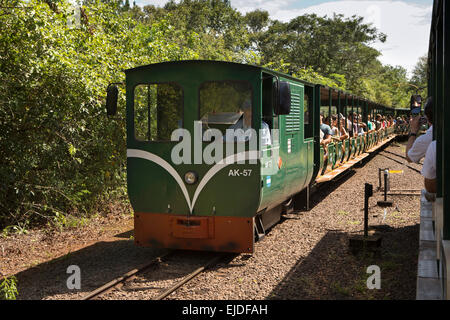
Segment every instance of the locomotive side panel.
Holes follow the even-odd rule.
[[[278,139],[274,139],[272,149],[277,149],[274,157],[273,150],[263,150],[263,156],[261,160],[261,176],[262,180],[261,201],[258,211],[271,209],[280,204],[305,188],[310,182],[312,178],[314,166],[314,137],[305,138],[305,89],[302,82],[280,77],[279,80],[289,82],[291,98],[291,109],[289,114],[285,115],[281,115],[277,117]],[[277,172],[265,173],[265,167],[272,165],[274,161],[278,165]],[[270,99],[270,95],[264,96],[264,81],[263,83],[263,115],[264,113],[264,99]],[[313,111],[312,102],[309,112]]]

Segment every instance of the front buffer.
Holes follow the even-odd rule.
[[[205,217],[173,215],[153,213],[135,213],[135,244],[141,246],[193,250],[244,253],[253,253],[254,242],[253,218],[239,217],[227,217],[217,216],[213,217],[203,216]]]

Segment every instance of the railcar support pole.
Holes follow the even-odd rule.
[[[371,184],[365,183],[364,205],[364,237],[367,238],[368,236],[368,215],[369,199],[373,194],[373,188]]]
[[[378,189],[376,190],[380,191],[382,188],[382,184],[381,173],[387,171],[385,170],[389,170],[389,168],[379,168],[378,176],[378,180],[379,184],[378,185]]]
[[[349,247],[352,253],[355,254],[359,253],[361,250],[364,251],[367,249],[371,249],[378,250],[381,246],[381,236],[377,235],[369,235],[368,228],[368,219],[369,199],[373,194],[373,187],[371,184],[365,183],[364,196],[364,235],[358,235],[354,236],[349,239]]]
[[[388,201],[387,199],[388,181],[389,171],[390,170],[386,169],[384,171],[384,201],[378,201],[377,204],[378,206],[383,207],[389,207],[393,205],[393,203],[392,201]]]

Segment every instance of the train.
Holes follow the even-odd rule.
[[[450,113],[446,112],[450,107],[450,52],[449,48],[450,38],[450,2],[443,0],[434,0],[433,5],[430,32],[427,62],[428,95],[433,97],[433,140],[436,140],[436,199],[433,203],[429,220],[421,219],[420,246],[419,265],[423,266],[427,263],[431,270],[438,270],[437,274],[418,274],[417,290],[418,298],[425,299],[435,299],[450,300],[450,203],[449,188],[445,181],[449,181],[450,171],[446,166],[450,159],[449,148],[450,137],[449,126],[444,124],[450,122]],[[425,237],[423,230],[428,222],[432,225],[428,232],[432,237]],[[430,249],[425,258],[422,252],[423,248]],[[419,296],[424,291],[426,295]]]
[[[308,208],[310,193],[314,186],[334,179],[394,137],[396,129],[392,126],[354,136],[342,141],[333,141],[324,147],[320,142],[320,117],[334,114],[347,119],[349,114],[360,114],[364,123],[380,114],[395,114],[395,109],[327,86],[307,82],[286,74],[255,65],[218,61],[188,60],[157,63],[125,70],[127,155],[127,182],[128,196],[134,212],[134,240],[136,245],[148,247],[242,253],[254,253],[255,244],[281,219],[283,214],[297,208]],[[108,86],[106,102],[107,114],[111,116],[117,113],[118,83]]]

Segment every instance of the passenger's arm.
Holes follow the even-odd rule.
[[[322,145],[326,145],[330,143],[332,141],[332,137],[331,135],[327,135],[325,139],[325,136],[324,138],[321,142]]]
[[[414,143],[417,138],[417,135],[419,130],[419,123],[420,117],[419,115],[412,119],[412,120],[410,124],[410,133],[412,133],[416,135],[416,136],[409,136],[407,143],[406,150],[406,158],[408,162],[412,162],[414,161],[410,159],[408,155],[409,150],[411,149]]]
[[[342,127],[340,139],[342,141],[348,139],[349,136],[344,127],[343,129]]]
[[[436,179],[430,179],[424,178],[424,185],[426,190],[430,193],[436,193]]]

